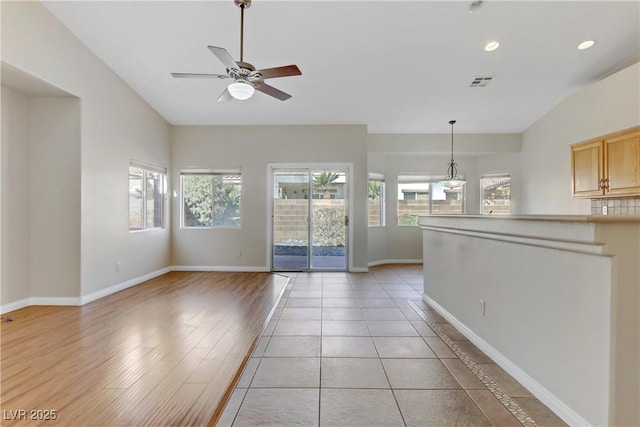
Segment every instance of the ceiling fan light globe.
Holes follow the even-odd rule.
[[[232,97],[239,100],[246,100],[252,97],[255,92],[255,88],[250,84],[242,82],[233,82],[227,88]]]

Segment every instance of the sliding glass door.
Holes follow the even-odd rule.
[[[273,172],[274,182],[273,223],[273,270],[280,271],[300,271],[309,269],[309,181],[309,170],[293,169],[280,169]]]
[[[301,168],[289,169],[273,169],[273,220],[272,265],[274,271],[294,271],[323,270],[344,271],[347,267],[348,206],[347,199],[347,170]]]
[[[315,270],[323,269],[336,270],[346,270],[346,241],[348,221],[346,199],[346,172],[333,170],[315,170],[311,172],[313,195],[311,201],[311,231],[310,236],[311,248],[310,269]]]

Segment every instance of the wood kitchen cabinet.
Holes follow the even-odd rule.
[[[571,146],[572,169],[572,193],[574,197],[584,197],[588,198],[611,197],[640,196],[640,127],[576,144]]]

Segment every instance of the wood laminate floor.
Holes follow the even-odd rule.
[[[0,426],[204,426],[216,419],[238,374],[262,332],[274,305],[289,280],[285,277],[266,273],[173,272],[80,307],[34,306],[7,313],[14,321],[0,324],[1,367]]]

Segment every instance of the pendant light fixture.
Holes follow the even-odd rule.
[[[451,189],[462,187],[467,182],[457,174],[457,164],[454,160],[453,155],[453,126],[456,122],[456,120],[452,120],[448,122],[451,126],[451,160],[448,167],[447,174],[444,180],[439,182],[445,187]]]

